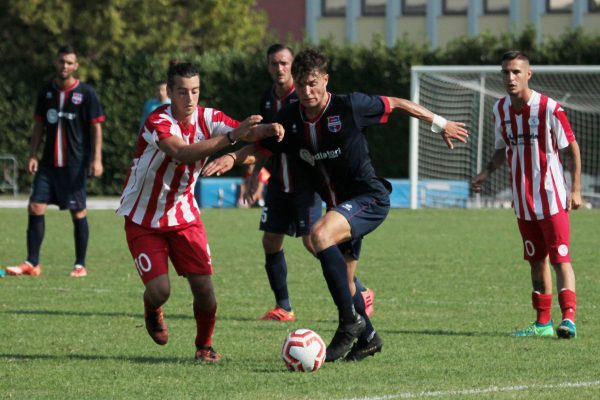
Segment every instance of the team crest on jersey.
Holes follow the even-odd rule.
[[[528,121],[528,124],[531,126],[538,126],[539,124],[539,119],[536,117],[530,117]]]
[[[72,103],[76,105],[78,105],[82,103],[83,99],[83,94],[81,93],[75,92],[77,93],[73,93],[72,98]]]
[[[296,124],[293,124],[292,127],[292,131],[293,133],[297,133],[297,128]]]
[[[339,115],[333,115],[335,116],[331,116],[327,117],[327,122],[328,130],[333,133],[339,132],[341,130],[342,126],[341,120]]]
[[[271,103],[270,101],[266,101],[265,105],[265,109],[271,109]]]
[[[289,100],[289,104],[291,104],[299,101],[298,100],[297,98],[293,98]]]
[[[53,95],[52,92],[47,92],[46,95],[46,99],[52,99]]]

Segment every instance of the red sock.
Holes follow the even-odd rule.
[[[546,325],[551,319],[552,294],[542,294],[538,292],[532,292],[532,304],[537,313],[536,323]]]
[[[212,345],[212,336],[214,329],[216,321],[216,307],[209,312],[202,312],[194,303],[194,316],[196,320],[197,332],[195,343],[196,347],[207,347]]]
[[[560,291],[558,296],[559,302],[560,307],[562,312],[562,318],[572,320],[570,321],[575,322],[576,300],[576,294],[573,290],[565,289]]]

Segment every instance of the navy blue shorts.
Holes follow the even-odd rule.
[[[58,168],[48,167],[40,164],[38,170],[35,174],[29,203],[55,204],[62,210],[66,209],[73,210],[81,210],[86,209],[86,172],[85,168],[74,168],[64,167]]]
[[[363,237],[374,230],[384,221],[388,214],[390,209],[390,205],[389,198],[385,199],[368,195],[362,195],[350,199],[341,203],[332,209],[343,215],[347,220],[351,227],[352,241],[363,238]]]
[[[284,193],[277,189],[274,185],[269,185],[259,227],[262,231],[279,234],[284,234],[297,237],[309,235],[311,226],[322,216],[322,202],[319,196],[313,192]]]

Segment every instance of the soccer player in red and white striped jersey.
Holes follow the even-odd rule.
[[[192,64],[184,62],[170,64],[168,75],[167,88],[173,103],[160,107],[148,116],[140,132],[133,161],[128,172],[117,213],[125,217],[125,228],[128,245],[136,267],[145,285],[144,299],[146,327],[149,334],[156,343],[162,345],[167,344],[168,336],[161,308],[170,295],[170,283],[167,273],[169,257],[178,275],[187,277],[194,297],[193,309],[197,327],[196,344],[196,358],[202,361],[217,362],[220,356],[212,347],[212,335],[215,323],[217,305],[211,279],[213,270],[210,252],[204,228],[199,216],[200,211],[193,195],[197,177],[208,156],[240,140],[251,141],[266,137],[283,135],[283,130],[279,124],[257,125],[263,118],[259,115],[254,115],[239,123],[218,110],[199,106],[200,82],[199,72]]]
[[[514,336],[553,336],[554,332],[551,317],[552,291],[552,278],[548,261],[553,265],[556,275],[559,303],[562,313],[562,321],[555,332],[562,338],[576,337],[575,314],[576,304],[575,277],[571,262],[570,245],[569,210],[579,208],[581,204],[580,181],[581,160],[579,148],[564,109],[553,99],[528,87],[532,73],[528,57],[520,51],[509,51],[502,57],[502,69],[503,81],[508,95],[497,101],[493,108],[495,124],[495,146],[496,150],[486,168],[472,179],[472,188],[477,193],[490,173],[507,161],[512,181],[513,204],[524,246],[524,257],[531,264],[532,294],[532,304],[537,313],[536,321],[523,330],[515,332]],[[571,179],[570,188],[566,181],[559,153],[560,149],[566,153]]]

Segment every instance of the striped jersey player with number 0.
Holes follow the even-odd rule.
[[[193,192],[199,172],[208,156],[240,140],[251,141],[275,135],[283,136],[283,129],[277,124],[257,125],[263,118],[258,115],[252,115],[240,123],[228,117],[220,111],[198,105],[200,90],[200,76],[195,66],[186,62],[181,63],[173,62],[168,70],[167,89],[173,103],[158,108],[148,116],[140,132],[133,161],[127,176],[117,213],[124,216],[127,242],[137,268],[145,287],[144,297],[146,329],[153,340],[161,346],[168,342],[167,326],[164,321],[162,307],[170,295],[170,283],[167,272],[169,258],[178,274],[188,280],[193,296],[193,310],[197,329],[195,341],[196,348],[195,359],[207,362],[218,362],[221,356],[212,348],[212,334],[215,326],[217,305],[211,278],[213,270],[207,238]]]
[[[513,336],[554,336],[554,330],[551,318],[552,292],[552,278],[547,260],[553,265],[556,274],[559,304],[562,312],[562,320],[555,332],[561,338],[576,337],[575,314],[576,304],[575,277],[571,262],[570,246],[569,209],[577,209],[581,205],[580,182],[580,150],[564,110],[559,103],[545,95],[530,89],[528,83],[532,75],[528,57],[520,51],[511,51],[504,54],[502,61],[503,82],[509,95],[497,101],[493,108],[495,123],[495,153],[485,169],[472,179],[473,191],[478,192],[490,173],[501,165],[506,159],[511,176],[514,209],[523,241],[524,257],[530,263],[533,292],[532,304],[537,313],[536,321],[524,329],[514,332]],[[565,179],[559,151],[565,149],[571,176],[570,189]]]

